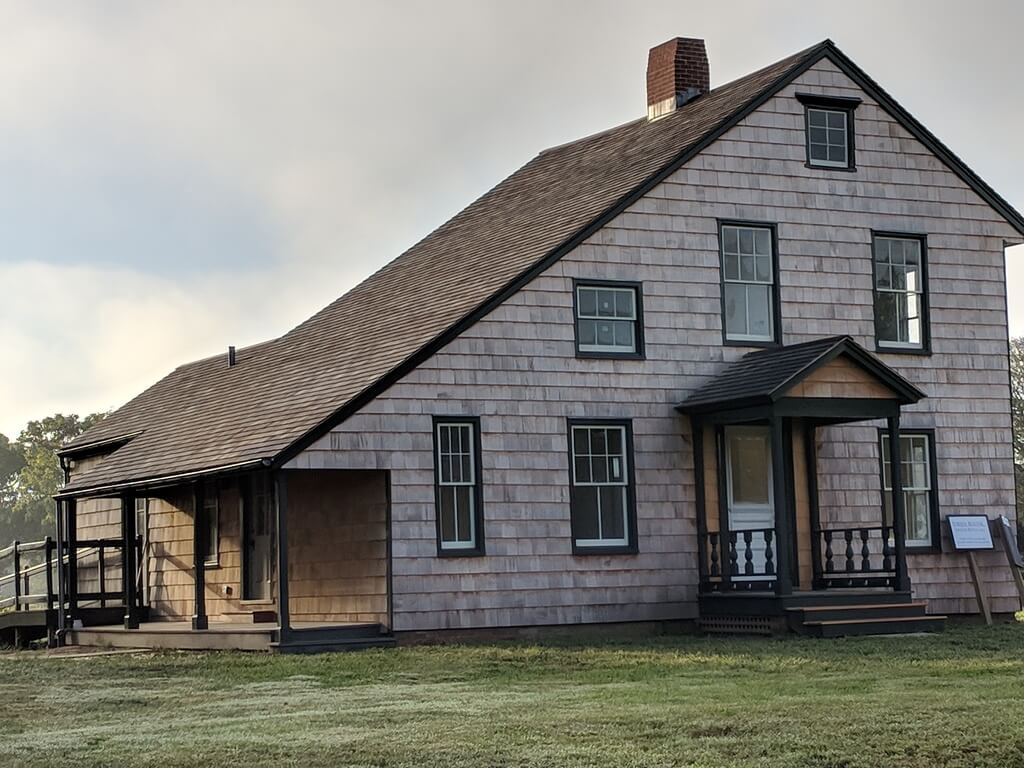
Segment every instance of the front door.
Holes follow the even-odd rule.
[[[770,544],[763,531],[775,528],[770,431],[768,427],[756,426],[733,426],[725,428],[727,481],[727,498],[730,530],[738,532],[736,548],[737,552],[738,579],[764,575],[770,547],[774,566],[776,549],[773,530]],[[749,549],[743,531],[751,531]]]
[[[272,595],[271,589],[272,571],[272,526],[270,485],[267,478],[256,477],[247,496],[249,503],[246,509],[244,501],[242,511],[244,551],[243,600],[270,600]]]

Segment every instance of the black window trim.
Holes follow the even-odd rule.
[[[930,327],[930,300],[927,234],[921,233],[881,230],[871,230],[870,255],[872,295],[872,311],[874,347],[876,353],[885,354],[918,355],[928,356],[932,355]],[[875,265],[875,242],[878,237],[898,239],[910,239],[920,241],[923,290],[921,295],[922,299],[922,343],[920,347],[891,346],[880,343],[878,334],[877,315],[878,292]]]
[[[636,492],[634,449],[632,418],[567,418],[567,442],[571,545],[573,555],[582,556],[592,555],[637,554],[639,550],[637,537]],[[575,464],[573,437],[573,427],[615,426],[624,428],[625,438],[625,453],[627,466],[626,505],[626,527],[629,542],[625,545],[597,546],[578,546],[572,504]]]
[[[929,455],[929,464],[930,486],[929,496],[931,535],[931,544],[926,546],[907,545],[906,552],[910,554],[942,553],[941,543],[942,535],[940,524],[938,477],[935,432],[935,428],[926,428],[900,427],[899,436],[924,436],[927,440]],[[879,428],[877,443],[879,454],[879,462],[878,466],[883,520],[884,520],[885,499],[884,464],[885,460],[884,449],[884,438],[889,434],[886,428]]]
[[[433,415],[432,420],[432,435],[434,478],[434,512],[436,532],[437,557],[474,557],[486,555],[484,524],[483,482],[480,416]],[[442,547],[440,482],[438,427],[445,424],[471,424],[474,444],[473,451],[476,472],[473,494],[474,504],[475,546],[470,548],[446,548]]]
[[[778,244],[778,224],[774,222],[720,218],[717,223],[720,280],[721,326],[723,346],[754,348],[775,348],[781,346],[782,332],[780,277],[780,260]],[[722,231],[725,226],[765,228],[770,230],[773,255],[772,315],[773,331],[773,339],[761,341],[729,339],[727,330],[726,317],[724,242]]]
[[[854,113],[856,109],[862,102],[859,98],[832,96],[821,94],[797,93],[796,98],[804,105],[805,161],[805,167],[821,171],[856,172],[856,134]],[[810,148],[809,115],[807,111],[812,108],[846,112],[847,164],[843,166],[816,164],[811,161]]]
[[[599,278],[573,278],[572,286],[573,323],[575,354],[577,359],[612,359],[641,360],[645,359],[643,298],[643,284],[639,281],[618,280]],[[635,340],[636,350],[632,352],[615,352],[581,351],[579,336],[578,292],[579,287],[584,287],[632,289],[635,295],[636,318],[635,323]]]

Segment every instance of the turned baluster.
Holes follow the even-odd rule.
[[[834,572],[834,564],[833,560],[834,556],[834,552],[832,546],[832,531],[824,531],[823,533],[825,540],[825,572],[830,573]]]
[[[743,532],[744,552],[744,574],[749,576],[754,574],[753,554],[752,545],[752,532],[748,530]]]
[[[882,550],[883,558],[882,565],[883,571],[888,572],[892,570],[892,562],[893,548],[890,541],[892,530],[890,527],[882,527],[882,534],[883,541]]]
[[[844,533],[844,538],[846,542],[846,547],[845,556],[846,560],[845,569],[847,573],[854,572],[855,569],[853,541],[853,530],[846,530]]]
[[[773,575],[775,571],[773,545],[773,538],[774,532],[771,528],[764,531],[765,551],[765,556],[764,573],[768,575]]]
[[[871,570],[870,557],[870,550],[868,542],[869,538],[869,530],[865,528],[860,530],[860,537],[862,542],[861,553],[862,562],[861,565],[861,571],[866,572]]]
[[[710,557],[710,577],[717,577],[721,576],[719,545],[719,534],[712,531],[709,535]]]
[[[739,574],[737,544],[737,533],[734,531],[729,531],[729,573],[734,576]]]

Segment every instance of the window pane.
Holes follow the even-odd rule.
[[[845,120],[846,116],[844,112],[832,111],[827,113],[827,120],[829,128],[836,128],[845,129]]]
[[[623,446],[622,429],[616,427],[606,430],[606,446],[609,454],[614,455],[622,456],[624,450]]]
[[[577,486],[572,489],[572,502],[573,530],[577,539],[600,539],[600,534],[598,508],[598,487]]]
[[[845,148],[841,146],[830,146],[828,150],[828,159],[830,162],[843,163],[846,159],[846,155]]]
[[[630,321],[616,321],[614,324],[614,345],[617,347],[634,349],[633,332],[633,323]]]
[[[606,430],[599,428],[592,428],[587,430],[590,436],[590,453],[593,455],[602,455],[606,454]]]
[[[771,333],[771,323],[770,288],[766,286],[746,286],[748,302],[748,312],[749,334],[761,337],[769,337]]]
[[[812,143],[810,146],[810,155],[812,160],[824,161],[828,161],[828,147],[824,144],[818,144]]]
[[[739,250],[738,231],[736,227],[723,227],[723,249],[726,254],[737,254]]]
[[[580,316],[595,316],[597,309],[597,303],[596,290],[589,288],[580,287],[578,290],[578,309]]]
[[[583,457],[577,456],[574,460],[575,466],[575,482],[580,483],[590,483],[592,480],[592,475],[590,469],[590,462],[589,457]]]
[[[876,264],[875,273],[875,283],[877,288],[884,289],[892,287],[891,269],[888,265]]]
[[[749,254],[753,253],[753,231],[747,228],[739,229],[739,249],[741,254]]]
[[[812,144],[822,145],[826,144],[827,136],[827,132],[825,128],[811,127],[809,130],[809,139]]]
[[[767,504],[769,499],[769,451],[767,435],[735,434],[729,436],[729,452],[733,501],[738,503]]]
[[[876,331],[879,341],[899,342],[898,325],[897,294],[880,292],[876,297]]]
[[[596,334],[597,330],[596,325],[597,321],[589,319],[581,319],[578,324],[579,330],[579,344],[584,347],[591,346],[596,344]]]
[[[608,486],[600,488],[600,520],[602,539],[625,539],[625,522],[624,517],[626,488],[619,486]]]
[[[455,530],[455,494],[456,488],[451,486],[443,487],[439,488],[439,496],[441,504],[440,515],[442,541],[456,541]]]
[[[598,303],[597,312],[600,317],[613,317],[615,314],[615,291],[601,290],[598,293]]]
[[[746,286],[739,284],[726,284],[725,289],[726,313],[726,329],[727,335],[748,335],[746,303]]]
[[[824,127],[827,123],[827,117],[826,113],[820,110],[810,109],[808,112],[809,125],[814,126],[819,126]]]
[[[613,323],[605,321],[597,321],[596,328],[597,346],[606,347],[614,346],[614,338]]]
[[[906,510],[906,537],[908,541],[931,542],[930,527],[929,495],[927,491],[913,491],[904,493]]]
[[[740,256],[740,279],[744,281],[753,281],[755,278],[755,265],[754,256],[745,254]]]
[[[738,280],[740,276],[739,269],[739,255],[726,253],[724,258],[725,268],[725,276],[727,280]]]
[[[755,247],[756,253],[762,256],[770,256],[772,252],[771,243],[771,234],[769,230],[765,229],[757,229],[755,232]]]
[[[766,255],[757,257],[756,262],[755,278],[758,282],[767,283],[772,282],[771,267],[771,257]]]
[[[457,503],[455,520],[456,528],[456,541],[467,542],[472,541],[472,527],[471,518],[473,511],[473,505],[472,494],[473,490],[471,486],[461,486],[454,489]]]
[[[631,318],[635,317],[634,300],[635,292],[632,290],[621,290],[615,292],[616,316],[622,318]]]

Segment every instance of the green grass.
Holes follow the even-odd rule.
[[[33,652],[0,654],[0,765],[77,766],[414,766],[420,768],[467,766],[755,766],[821,768],[896,766],[1024,766],[1024,624],[989,627],[962,626],[933,637],[826,640],[669,637],[630,642],[416,647],[320,656],[169,653],[70,659]]]

